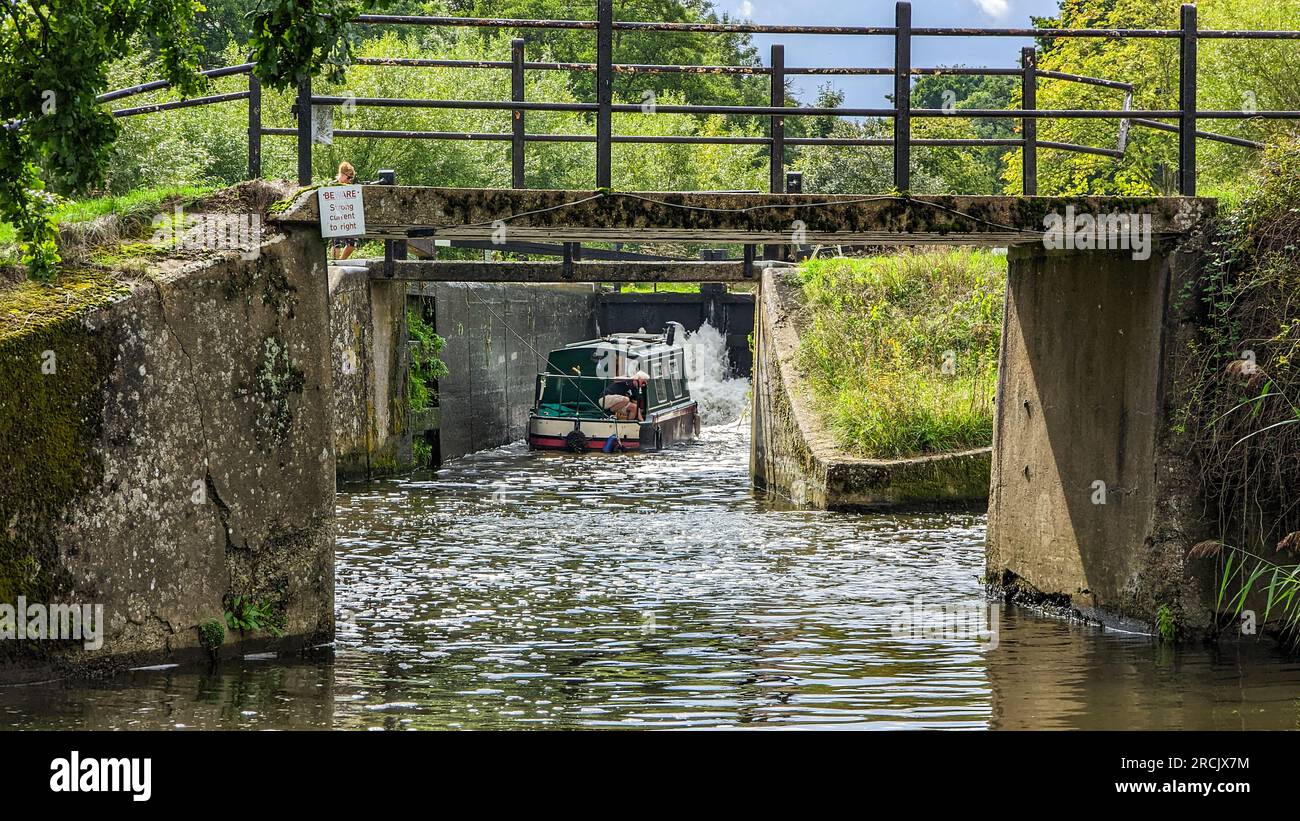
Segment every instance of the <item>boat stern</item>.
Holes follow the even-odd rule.
[[[548,416],[542,417],[531,413],[528,424],[528,444],[531,449],[576,452],[603,451],[612,436],[616,437],[613,450],[633,451],[642,449],[642,424],[634,421],[596,420]]]

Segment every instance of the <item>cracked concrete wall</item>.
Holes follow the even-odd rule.
[[[1198,269],[1193,254],[1166,249],[1141,262],[1125,252],[1092,251],[1050,252],[1036,245],[1011,249],[995,424],[994,457],[987,543],[988,579],[1005,592],[1066,607],[1103,622],[1147,630],[1162,605],[1171,608],[1180,629],[1195,633],[1210,627],[1213,596],[1205,572],[1187,559],[1187,548],[1210,534],[1195,498],[1197,483],[1172,430],[1175,358],[1189,354],[1185,336],[1193,320],[1180,316],[1174,298]]]
[[[0,510],[10,514],[0,546],[0,598],[103,604],[106,626],[103,647],[87,651],[80,642],[7,641],[0,644],[0,678],[24,678],[54,670],[92,671],[204,655],[197,627],[220,618],[234,595],[265,603],[282,623],[284,636],[229,633],[221,653],[292,648],[333,638],[334,457],[331,432],[333,395],[324,246],[307,231],[268,236],[254,260],[230,253],[195,262],[167,261],[151,266],[117,300],[33,330],[31,338],[9,337],[0,346],[0,362],[8,370],[41,366],[30,354],[45,345],[70,367],[24,384],[25,397],[6,385],[7,400],[0,407],[0,447],[19,460],[29,485],[0,485]],[[50,457],[64,416],[77,428],[62,464]],[[56,485],[63,490],[35,506],[29,500],[32,489]],[[49,421],[27,418],[39,401]],[[35,432],[20,440],[12,434],[21,429]]]

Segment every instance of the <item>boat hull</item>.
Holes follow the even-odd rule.
[[[602,452],[610,436],[617,435],[619,444],[613,451],[656,451],[675,444],[693,440],[699,433],[698,405],[692,402],[687,404],[653,413],[645,422],[583,419],[530,415],[528,427],[528,442],[530,449],[579,452]]]

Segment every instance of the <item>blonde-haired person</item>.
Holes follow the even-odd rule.
[[[618,419],[644,421],[645,397],[644,390],[650,377],[645,371],[637,371],[632,376],[609,381],[600,399],[600,407],[610,412]]]
[[[333,259],[338,260],[347,260],[356,248],[355,238],[350,237],[334,238],[331,243],[332,247]],[[338,185],[348,185],[353,184],[356,178],[356,172],[352,164],[346,161],[341,161],[334,182]]]

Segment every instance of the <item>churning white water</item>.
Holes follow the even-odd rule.
[[[691,395],[698,403],[702,425],[713,425],[730,423],[740,419],[747,408],[747,399],[750,386],[749,380],[727,378],[728,358],[725,337],[719,330],[706,323],[696,332],[688,333],[684,345],[685,364]]]

